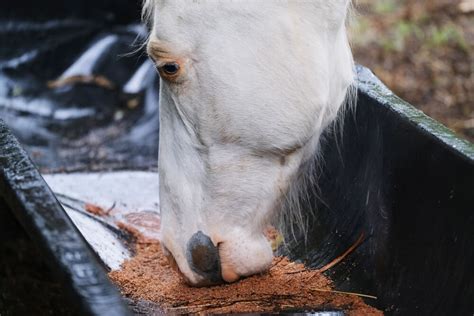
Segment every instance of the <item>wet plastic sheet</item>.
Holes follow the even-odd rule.
[[[138,23],[140,1],[49,1],[36,1],[2,2],[0,12],[0,115],[43,170],[91,170],[109,168],[147,168],[156,167],[158,140],[158,80],[153,66],[140,48],[146,36],[146,30]]]

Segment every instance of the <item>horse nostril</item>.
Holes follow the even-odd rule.
[[[201,231],[199,231],[192,236],[187,245],[187,259],[191,267],[191,269],[213,283],[218,283],[222,282],[220,266],[219,253],[218,249],[212,242],[210,238]]]

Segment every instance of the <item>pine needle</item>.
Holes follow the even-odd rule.
[[[372,295],[357,293],[353,292],[349,292],[334,290],[321,289],[317,288],[312,288],[312,290],[319,292],[326,292],[340,294],[355,296],[367,298],[373,299],[377,299],[377,297]]]
[[[357,240],[354,244],[341,255],[333,260],[329,263],[321,268],[314,271],[316,271],[321,273],[328,270],[339,263],[343,260],[359,246],[362,242],[364,238],[364,233],[361,233],[360,237]]]

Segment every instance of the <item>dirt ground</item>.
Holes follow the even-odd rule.
[[[351,39],[356,61],[372,69],[383,82],[398,95],[453,130],[458,134],[474,143],[474,78],[473,74],[474,64],[474,0],[355,0],[356,11],[351,28]]]

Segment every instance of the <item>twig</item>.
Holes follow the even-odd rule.
[[[273,269],[274,267],[278,266],[279,262],[280,264],[282,260],[283,261],[285,257],[280,257],[278,261],[271,266],[269,270]]]
[[[262,304],[273,302],[283,299],[294,299],[300,297],[299,295],[284,295],[278,296],[270,295],[267,297],[262,297],[254,299],[239,299],[221,302],[211,303],[196,305],[181,306],[166,308],[164,309],[168,312],[185,310],[186,311],[192,311],[201,310],[204,308],[222,308],[226,307],[231,306],[238,303],[254,303],[256,302]],[[346,295],[368,298],[373,299],[377,299],[376,296],[352,292],[339,291],[335,290],[315,288],[311,288],[312,291],[321,292],[332,293]],[[281,305],[290,307],[293,305]]]
[[[73,85],[77,83],[82,84],[92,84],[106,89],[111,90],[115,89],[115,85],[107,78],[105,76],[97,75],[99,76],[87,75],[74,75],[72,76],[55,80],[49,81],[47,83],[48,88],[53,89]]]
[[[321,268],[314,271],[322,273],[328,270],[339,263],[343,260],[361,244],[364,238],[364,233],[361,233],[360,237],[357,240],[354,244],[341,255],[333,260],[332,261]]]
[[[211,308],[222,308],[230,306],[239,303],[265,302],[265,298],[259,298],[257,299],[245,299],[235,300],[219,303],[211,303],[199,305],[194,305],[184,306],[178,307],[166,308],[167,311],[188,310],[192,310],[206,308],[210,307]]]
[[[306,269],[301,269],[303,270],[291,271],[283,273],[289,275],[302,273],[307,272],[311,272],[314,270]]]
[[[268,294],[264,296],[252,299],[253,298],[248,298],[229,300],[221,302],[201,304],[199,305],[188,305],[165,308],[167,311],[186,310],[191,310],[210,307],[211,308],[222,308],[226,307],[231,306],[238,303],[255,303],[268,304],[274,302],[278,300],[286,300],[290,299],[301,298],[302,296],[297,294],[285,295],[280,295]]]
[[[364,235],[364,233],[362,233],[356,242],[348,249],[341,255],[332,260],[331,262],[322,267],[323,268],[313,270],[309,269],[305,269],[294,271],[287,272],[284,274],[297,274],[307,272],[311,272],[322,273],[328,270],[342,261],[362,243]],[[308,280],[312,278],[315,274],[308,279]]]
[[[111,207],[107,210],[105,212],[106,215],[110,215],[110,212],[115,208],[116,204],[116,202],[114,201]]]
[[[200,308],[213,307],[217,305],[219,303],[209,303],[211,304],[193,305],[187,306],[173,307],[169,308],[165,308],[166,311],[174,311],[186,309],[193,309]],[[219,307],[221,306],[216,306]]]
[[[377,299],[377,297],[375,296],[364,294],[352,292],[348,292],[335,290],[329,290],[317,288],[310,289],[319,292],[324,292],[340,294],[355,296],[367,298],[373,299]]]

